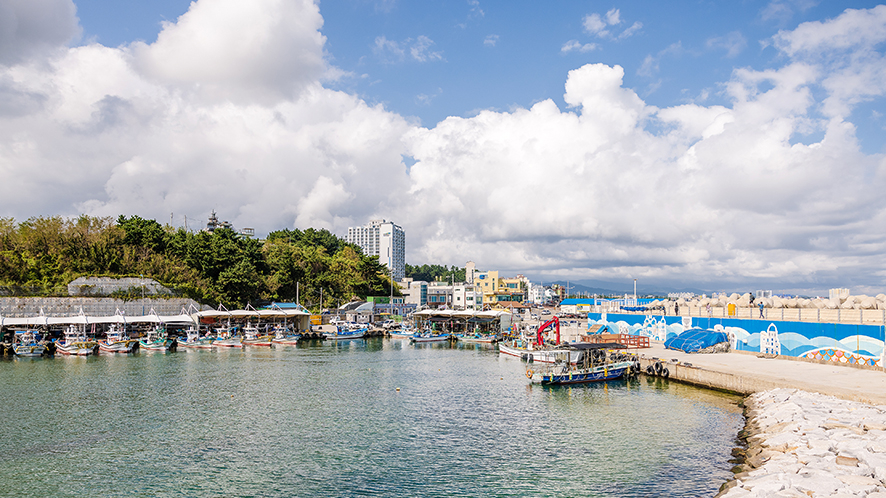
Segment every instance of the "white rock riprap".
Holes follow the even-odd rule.
[[[744,432],[748,443],[743,465],[745,471],[738,473],[717,496],[730,498],[747,497],[855,497],[886,498],[886,407],[842,400],[829,396],[791,389],[777,389],[750,395],[745,402],[748,423]]]

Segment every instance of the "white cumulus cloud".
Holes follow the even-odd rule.
[[[141,215],[161,220],[188,215],[192,227],[201,225],[212,208],[239,227],[254,227],[259,234],[285,227],[323,227],[339,233],[377,217],[395,220],[408,232],[407,261],[417,263],[461,264],[469,259],[486,268],[550,278],[640,279],[681,284],[791,285],[798,289],[877,284],[886,238],[876,229],[886,221],[886,158],[861,152],[852,118],[861,101],[882,97],[886,87],[886,65],[880,52],[883,9],[849,10],[832,20],[803,24],[772,39],[784,62],[780,67],[737,69],[721,86],[725,103],[654,107],[625,85],[622,66],[592,63],[570,71],[564,80],[564,109],[549,99],[505,112],[482,111],[470,118],[452,117],[425,128],[356,96],[323,87],[324,79],[333,69],[325,59],[322,20],[316,3],[300,1],[239,2],[198,0],[180,19],[166,25],[157,41],[112,48],[96,44],[68,47],[77,27],[56,33],[38,28],[33,50],[20,52],[0,62],[0,215],[21,219],[40,214]],[[399,60],[441,60],[429,38],[396,42],[379,37],[378,50]],[[590,18],[605,30],[625,22],[615,10]],[[76,18],[66,2],[47,3],[67,27]],[[585,48],[577,41],[564,44],[564,52]]]

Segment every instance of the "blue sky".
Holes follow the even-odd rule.
[[[35,215],[141,215],[196,229],[214,209],[224,219],[262,234],[281,228],[326,228],[338,234],[377,217],[395,221],[407,232],[407,263],[461,265],[472,259],[479,267],[546,281],[593,279],[727,290],[757,288],[812,294],[847,286],[855,293],[883,291],[886,245],[886,159],[883,140],[886,115],[886,6],[871,2],[821,2],[813,0],[633,2],[552,2],[460,0],[447,2],[267,0],[128,1],[0,0],[0,175],[0,216],[22,220]]]
[[[551,98],[563,108],[563,81],[568,71],[587,63],[598,62],[625,67],[624,85],[634,89],[648,104],[664,107],[685,103],[725,104],[721,86],[738,66],[761,70],[782,64],[782,56],[766,41],[780,30],[793,28],[801,23],[835,17],[847,8],[871,8],[878,2],[754,1],[718,2],[711,1],[635,2],[510,1],[486,2],[462,0],[444,1],[320,1],[326,47],[330,62],[350,75],[326,86],[361,95],[368,103],[380,103],[400,115],[419,118],[424,126],[431,126],[449,116],[471,116],[483,109],[508,110]],[[190,1],[173,0],[135,1],[81,0],[76,2],[84,40],[117,47],[136,40],[155,41],[164,21],[173,22],[190,8]],[[879,135],[886,121],[879,121],[870,111],[886,112],[881,102],[866,109],[856,119],[874,129],[860,133],[868,152],[883,151]],[[609,34],[600,36],[585,27],[585,18],[598,14]],[[406,53],[400,55],[378,47],[380,37]],[[420,44],[421,36],[430,42],[417,58],[408,52]],[[619,22],[610,26],[605,15],[616,10]],[[576,48],[566,51],[563,46],[575,41]]]

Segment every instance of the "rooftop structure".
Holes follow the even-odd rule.
[[[204,230],[211,233],[218,229],[226,228],[237,232],[241,236],[249,238],[254,237],[254,228],[244,228],[238,231],[235,230],[232,223],[228,221],[220,221],[217,216],[215,211],[212,210],[205,229]]]

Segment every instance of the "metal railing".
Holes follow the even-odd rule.
[[[734,314],[729,313],[729,308],[717,306],[711,308],[691,306],[682,306],[678,308],[679,316],[710,318],[725,318],[770,320],[808,322],[858,324],[873,325],[886,325],[886,310],[874,309],[829,309],[807,308],[763,308],[761,317],[761,310],[757,307],[734,307]],[[605,309],[595,310],[595,312],[602,312],[664,316],[674,316],[673,307],[663,309],[659,309],[641,312]]]

